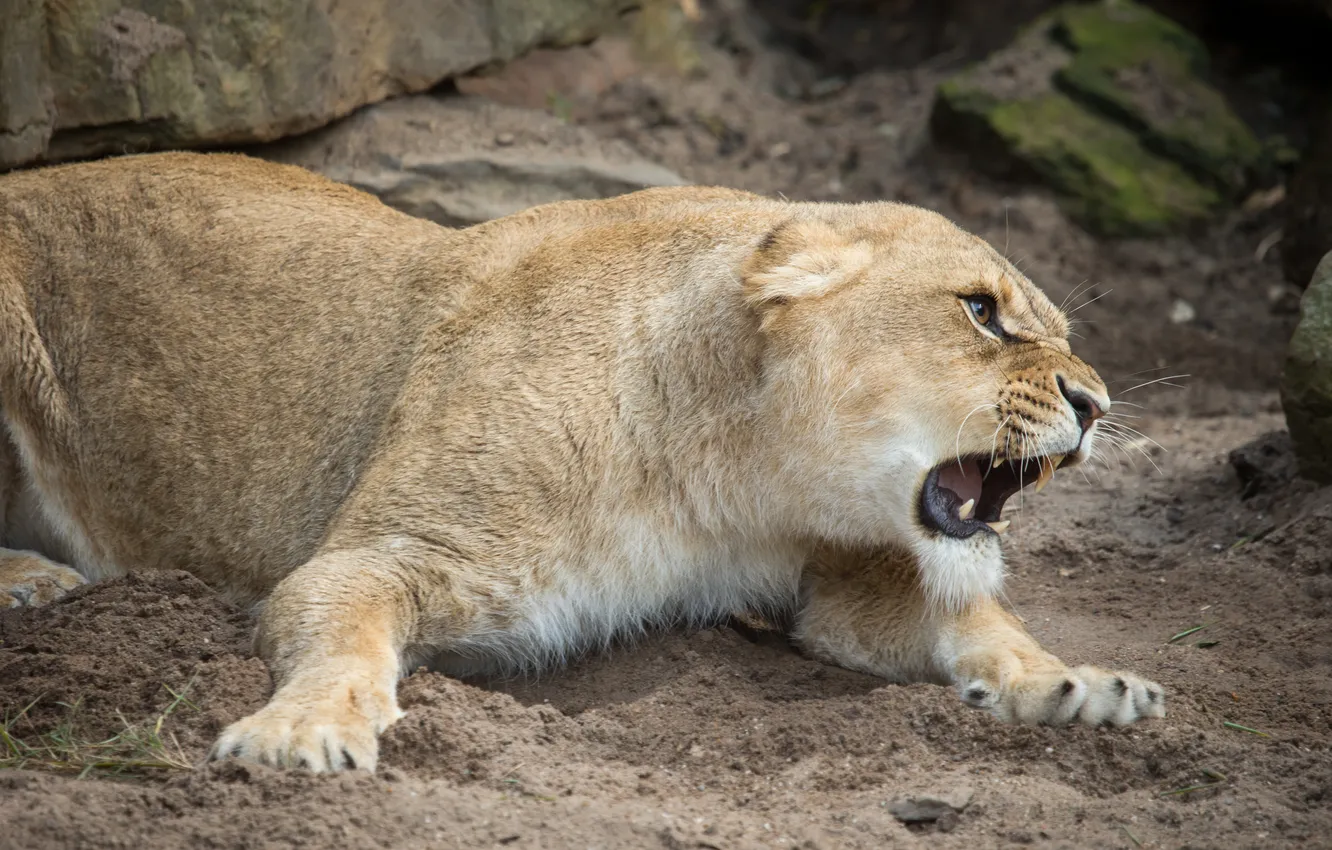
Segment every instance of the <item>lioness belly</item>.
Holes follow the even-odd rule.
[[[569,560],[548,562],[536,567],[508,604],[493,608],[507,611],[502,628],[479,628],[432,661],[433,668],[455,675],[522,670],[532,671],[567,662],[585,652],[605,649],[617,640],[641,636],[652,628],[706,625],[747,610],[790,611],[797,602],[800,575],[808,554],[801,549],[758,545],[713,545],[687,540],[665,528],[637,520],[620,519],[618,540],[622,545],[599,553],[569,553]]]

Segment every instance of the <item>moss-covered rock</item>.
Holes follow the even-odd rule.
[[[1119,236],[1168,232],[1182,222],[1206,218],[1217,208],[1221,197],[1215,189],[1197,181],[1178,164],[1150,153],[1132,131],[1113,121],[1085,109],[1062,93],[1053,92],[1029,99],[992,103],[986,110],[983,125],[1004,155],[1016,159],[1034,176],[1064,191],[1064,209],[1090,228],[1102,234]],[[982,133],[972,132],[973,140]]]
[[[1057,18],[1051,35],[1065,43],[1074,54],[1071,62],[1057,73],[1057,83],[1075,96],[1121,120],[1140,135],[1146,147],[1178,162],[1201,179],[1233,193],[1245,188],[1247,172],[1262,157],[1261,145],[1226,103],[1222,95],[1203,80],[1209,59],[1203,45],[1183,28],[1139,5],[1120,3],[1067,7]]]
[[[448,78],[493,62],[505,61],[539,44],[568,44],[592,37],[635,0],[458,0],[446,3],[422,3],[405,0],[217,0],[187,4],[174,0],[12,0],[19,8],[0,22],[0,169],[37,159],[52,160],[151,148],[220,145],[270,140],[319,127],[363,105],[404,93],[423,91]]]
[[[1244,189],[1264,150],[1218,92],[1204,81],[1207,53],[1197,38],[1166,18],[1127,0],[1061,6],[1037,20],[1011,45],[941,86],[932,119],[937,137],[970,147],[978,166],[1037,177],[1062,193],[1067,210],[1090,228],[1109,235],[1164,233],[1209,216]]]
[[[1282,402],[1291,436],[1305,476],[1324,483],[1332,483],[1332,252],[1322,258],[1302,299],[1300,320],[1289,346],[1281,387]]]

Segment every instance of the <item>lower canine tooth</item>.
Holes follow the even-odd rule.
[[[975,503],[975,499],[970,499],[961,506],[958,511],[959,519],[966,520],[970,519],[974,511]]]
[[[1005,520],[986,523],[996,534],[1004,534],[1009,527],[1012,521]]]

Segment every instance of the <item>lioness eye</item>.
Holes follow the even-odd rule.
[[[984,326],[990,326],[995,317],[996,307],[994,300],[987,296],[971,296],[966,299],[968,308],[978,323]]]

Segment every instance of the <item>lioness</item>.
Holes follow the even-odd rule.
[[[740,610],[789,611],[794,639],[811,655],[899,682],[949,682],[967,702],[1014,723],[1124,723],[1165,714],[1161,687],[1130,674],[1067,666],[1041,649],[1000,606],[1002,507],[1017,490],[1089,458],[1109,399],[1098,375],[1069,351],[1065,316],[987,244],[933,213],[901,204],[795,204],[716,187],[651,190],[607,201],[555,203],[458,232],[397,213],[367,195],[301,170],[232,155],[158,154],[37,170],[0,177],[0,605],[41,604],[86,581],[140,568],[187,568],[234,600],[259,609],[257,646],[276,682],[270,704],[224,730],[212,753],[325,771],[376,767],[378,735],[398,718],[397,678],[427,659],[450,671],[541,667],[652,624],[699,623]]]

